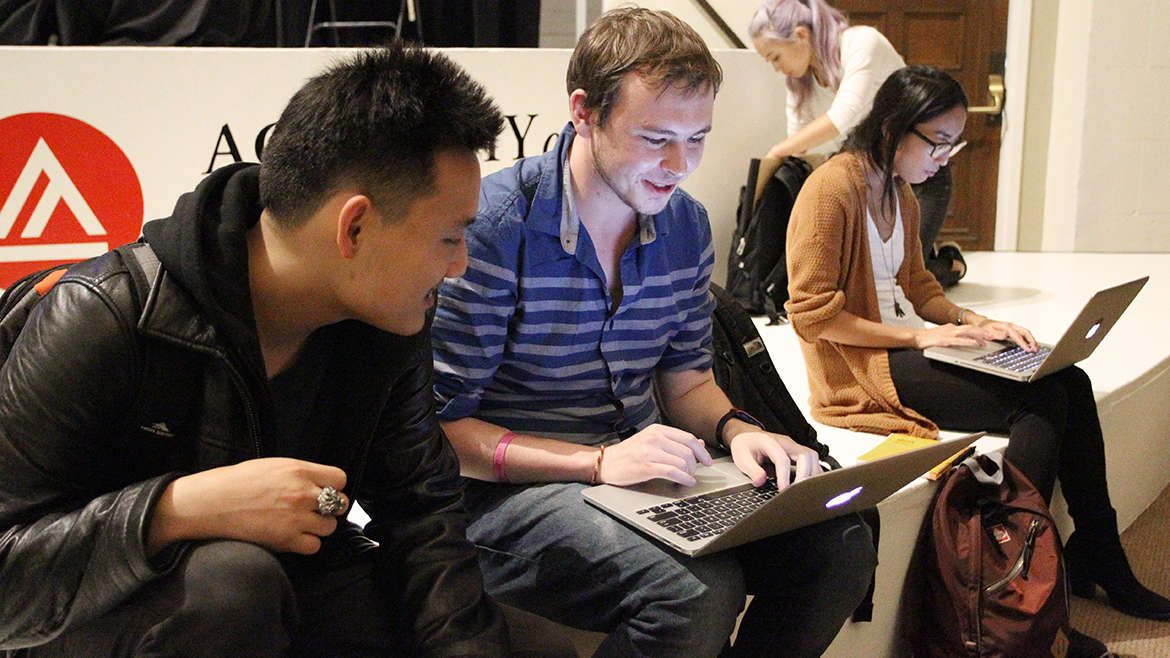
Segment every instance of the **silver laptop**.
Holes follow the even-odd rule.
[[[932,347],[924,350],[924,357],[985,372],[1019,381],[1034,381],[1087,358],[1106,335],[1148,280],[1147,276],[1136,280],[1097,292],[1089,301],[1055,345],[1038,344],[1037,352],[1028,352],[1008,341],[993,341],[982,346],[964,347]]]
[[[710,467],[700,465],[695,474],[698,484],[687,488],[663,479],[628,487],[600,485],[584,489],[583,494],[586,501],[689,557],[706,555],[873,506],[916,478],[943,462],[982,436],[981,432],[939,442],[934,445],[872,461],[863,462],[803,479],[778,492],[773,479],[756,489],[728,457],[720,458]]]

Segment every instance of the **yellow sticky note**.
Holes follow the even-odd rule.
[[[872,449],[858,457],[858,461],[867,461],[874,460],[936,444],[936,440],[917,437],[911,435],[899,433],[892,433],[883,441]]]

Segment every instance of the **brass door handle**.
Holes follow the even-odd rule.
[[[1003,76],[999,74],[990,74],[988,80],[988,90],[993,99],[993,104],[989,106],[968,107],[968,113],[982,113],[997,116],[1001,115],[1003,111],[1005,91]]]

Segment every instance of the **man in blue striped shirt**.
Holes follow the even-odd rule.
[[[570,625],[609,633],[600,653],[618,655],[714,655],[724,648],[748,593],[755,594],[734,646],[736,654],[819,655],[865,592],[875,558],[868,529],[855,517],[820,524],[696,561],[672,553],[583,502],[580,489],[590,483],[633,484],[657,478],[693,486],[695,466],[711,462],[707,446],[729,447],[737,465],[759,486],[765,481],[764,461],[796,466],[797,479],[820,471],[816,453],[782,435],[768,433],[733,408],[712,377],[710,279],[714,258],[706,210],[677,186],[698,166],[711,124],[714,96],[723,74],[697,33],[669,13],[624,8],[607,13],[583,35],[569,63],[570,120],[554,149],[484,179],[478,218],[467,234],[469,261],[464,277],[443,283],[433,329],[438,412],[469,481],[469,537],[478,544],[488,592],[496,598]]]

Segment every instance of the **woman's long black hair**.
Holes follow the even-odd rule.
[[[936,67],[920,65],[903,67],[891,74],[877,91],[871,111],[849,134],[841,150],[867,156],[870,161],[882,171],[882,205],[894,208],[894,156],[899,143],[914,125],[928,121],[960,105],[966,110],[968,100],[961,86],[953,77]]]

